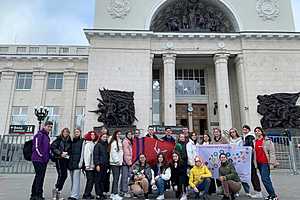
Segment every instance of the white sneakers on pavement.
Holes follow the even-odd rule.
[[[160,195],[155,199],[158,200],[164,200],[165,198],[164,199],[164,194]]]

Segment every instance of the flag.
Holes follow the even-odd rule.
[[[170,162],[172,158],[172,153],[174,149],[174,143],[155,139],[148,137],[144,137],[142,138],[135,138],[133,144],[132,153],[133,151],[133,161],[135,162],[140,154],[145,154],[147,161],[148,164],[152,166],[156,164],[157,156],[159,153],[163,153],[165,157],[167,162]]]

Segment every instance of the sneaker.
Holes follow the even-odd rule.
[[[56,198],[58,190],[55,188],[53,189],[52,190],[52,200],[56,200],[58,198]]]
[[[209,200],[208,194],[203,194],[202,196],[202,200]]]
[[[236,198],[235,197],[235,193],[231,193],[230,197],[231,195],[231,200],[235,200]]]
[[[65,200],[62,196],[62,192],[61,191],[57,191],[56,196],[56,200]]]
[[[252,198],[252,195],[249,193],[245,193],[245,194],[248,198]]]
[[[276,196],[271,198],[271,200],[279,200],[278,196],[276,194]]]
[[[131,197],[130,193],[125,193],[124,196],[126,198],[131,198]]]
[[[114,198],[115,196],[115,200],[122,200],[124,198],[122,197],[118,194],[115,194]]]
[[[164,194],[160,195],[155,199],[158,200],[164,200],[165,198],[164,199]]]
[[[251,198],[262,199],[263,197],[263,196],[262,192],[256,192],[255,194],[251,195]]]
[[[183,193],[180,199],[181,200],[187,200],[187,196],[184,192],[184,195]]]

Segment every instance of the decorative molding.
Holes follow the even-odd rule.
[[[110,0],[110,3],[108,7],[107,8],[108,12],[113,18],[117,18],[121,19],[125,18],[125,17],[130,11],[130,1],[128,0]]]
[[[263,18],[263,20],[274,20],[279,16],[280,12],[279,7],[278,0],[257,0],[256,9],[258,16]]]

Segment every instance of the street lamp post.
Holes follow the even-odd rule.
[[[47,117],[49,111],[47,107],[39,106],[41,107],[35,107],[34,109],[35,117],[36,115],[38,122],[39,120],[39,130],[41,129],[41,125],[43,120]]]

